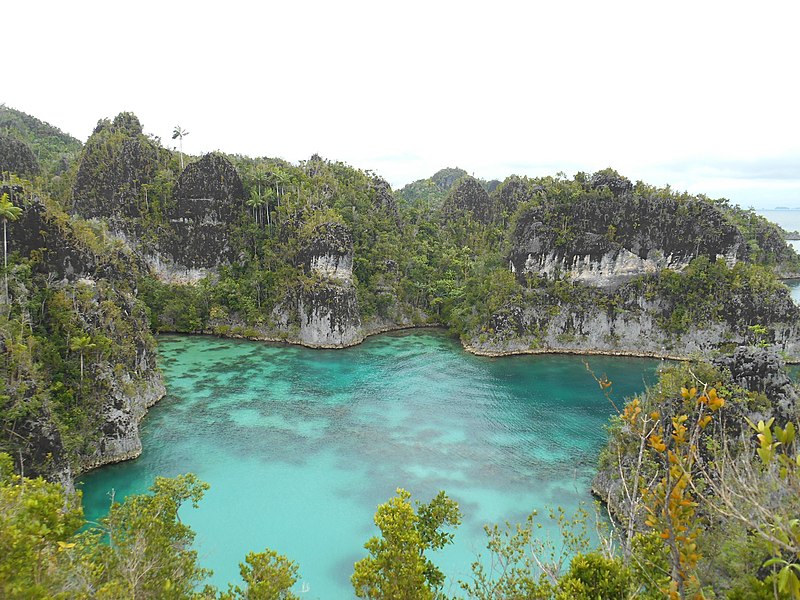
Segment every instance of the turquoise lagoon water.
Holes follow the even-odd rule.
[[[354,562],[365,555],[362,544],[377,531],[371,520],[377,507],[402,486],[425,502],[442,489],[459,502],[465,517],[452,546],[433,556],[448,576],[448,590],[458,592],[456,580],[469,578],[471,561],[485,548],[484,523],[521,522],[530,511],[560,504],[571,512],[582,502],[590,502],[589,485],[612,407],[586,370],[581,357],[545,355],[492,359],[471,356],[443,332],[428,330],[377,336],[346,350],[324,350],[204,337],[162,337],[159,350],[169,395],[153,408],[142,424],[143,454],[139,459],[96,470],[81,479],[87,518],[94,520],[106,512],[112,488],[118,497],[147,490],[156,475],[171,476],[192,471],[212,486],[198,509],[182,508],[182,517],[197,533],[196,545],[202,565],[215,571],[211,582],[221,587],[238,579],[238,565],[248,551],[271,548],[299,562],[302,581],[295,589],[303,598],[352,598],[349,580]],[[591,369],[612,379],[615,398],[636,394],[654,379],[660,361],[628,358],[588,357]]]
[[[786,284],[790,291],[791,296],[795,304],[800,304],[800,280],[787,280],[783,282]]]

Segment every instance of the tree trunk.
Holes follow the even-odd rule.
[[[4,253],[4,287],[5,291],[4,298],[4,303],[9,304],[8,282],[7,263],[7,219],[3,219],[3,231]]]

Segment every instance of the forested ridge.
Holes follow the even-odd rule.
[[[591,548],[579,533],[581,518],[563,530],[573,557],[550,558],[535,539],[535,517],[521,531],[490,530],[488,550],[505,567],[497,573],[477,569],[462,591],[476,598],[715,597],[747,598],[798,597],[797,466],[793,424],[798,416],[793,386],[759,384],[781,376],[781,358],[800,359],[798,311],[778,277],[800,274],[800,261],[777,226],[728,202],[631,181],[613,170],[532,178],[512,175],[502,182],[480,180],[452,167],[395,191],[379,175],[315,155],[296,164],[281,159],[212,153],[199,158],[166,147],[129,112],[99,122],[85,144],[26,114],[3,106],[0,110],[0,212],[7,241],[0,321],[5,363],[0,393],[2,540],[0,588],[7,597],[211,597],[191,547],[192,533],[176,519],[179,504],[201,497],[204,485],[191,478],[157,482],[151,495],[117,505],[101,529],[76,533],[82,519],[76,500],[60,501],[75,475],[89,468],[139,455],[138,421],[165,390],[155,363],[155,332],[205,333],[336,347],[350,345],[377,331],[425,325],[444,325],[472,351],[487,354],[548,351],[589,351],[703,358],[663,374],[658,387],[629,402],[612,425],[597,490],[614,508],[625,541],[619,546]],[[370,558],[357,563],[352,582],[360,598],[439,597],[443,580],[426,553],[446,545],[460,513],[446,495],[417,506],[401,491],[375,514],[383,536],[367,543]],[[247,590],[230,588],[225,597],[280,597],[295,582],[297,565],[270,551],[249,556],[242,568]],[[767,358],[742,359],[745,345],[770,350]],[[130,561],[143,552],[153,562],[144,575]],[[394,544],[412,544],[414,560]],[[770,367],[743,372],[755,362]]]

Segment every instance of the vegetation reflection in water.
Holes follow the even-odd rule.
[[[102,468],[82,478],[87,519],[96,519],[107,510],[111,488],[120,497],[145,491],[156,476],[193,472],[212,486],[198,509],[183,509],[182,516],[196,531],[201,564],[214,570],[213,582],[222,587],[238,578],[238,564],[248,551],[270,547],[298,562],[306,598],[351,598],[349,579],[355,561],[366,554],[361,546],[375,531],[372,520],[376,505],[387,500],[401,485],[424,502],[442,488],[458,502],[466,519],[456,533],[455,544],[433,557],[452,581],[469,578],[470,564],[485,547],[484,523],[522,520],[533,509],[559,505],[572,512],[581,502],[590,502],[589,485],[612,407],[583,365],[582,357],[543,355],[487,359],[467,354],[442,331],[417,332],[382,335],[347,350],[320,350],[202,337],[162,337],[159,351],[170,394],[152,410],[142,426],[144,453],[138,460]],[[588,357],[592,370],[613,380],[615,398],[635,394],[654,379],[660,361],[617,357]]]

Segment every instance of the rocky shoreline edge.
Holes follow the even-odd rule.
[[[679,354],[623,349],[608,349],[588,348],[584,349],[549,347],[503,350],[487,350],[479,348],[462,340],[458,340],[463,349],[472,355],[491,358],[522,355],[546,355],[607,356],[660,359],[674,361],[691,361],[695,356],[688,354]],[[421,329],[438,329],[446,331],[446,327],[438,323],[425,324],[385,326],[367,330],[359,337],[349,342],[338,344],[312,344],[301,340],[278,336],[242,334],[205,330],[198,332],[183,332],[172,330],[161,330],[156,335],[197,335],[217,337],[223,339],[233,339],[285,344],[313,349],[344,349],[357,346],[369,338],[380,334]],[[800,364],[800,360],[785,359],[786,364]]]

